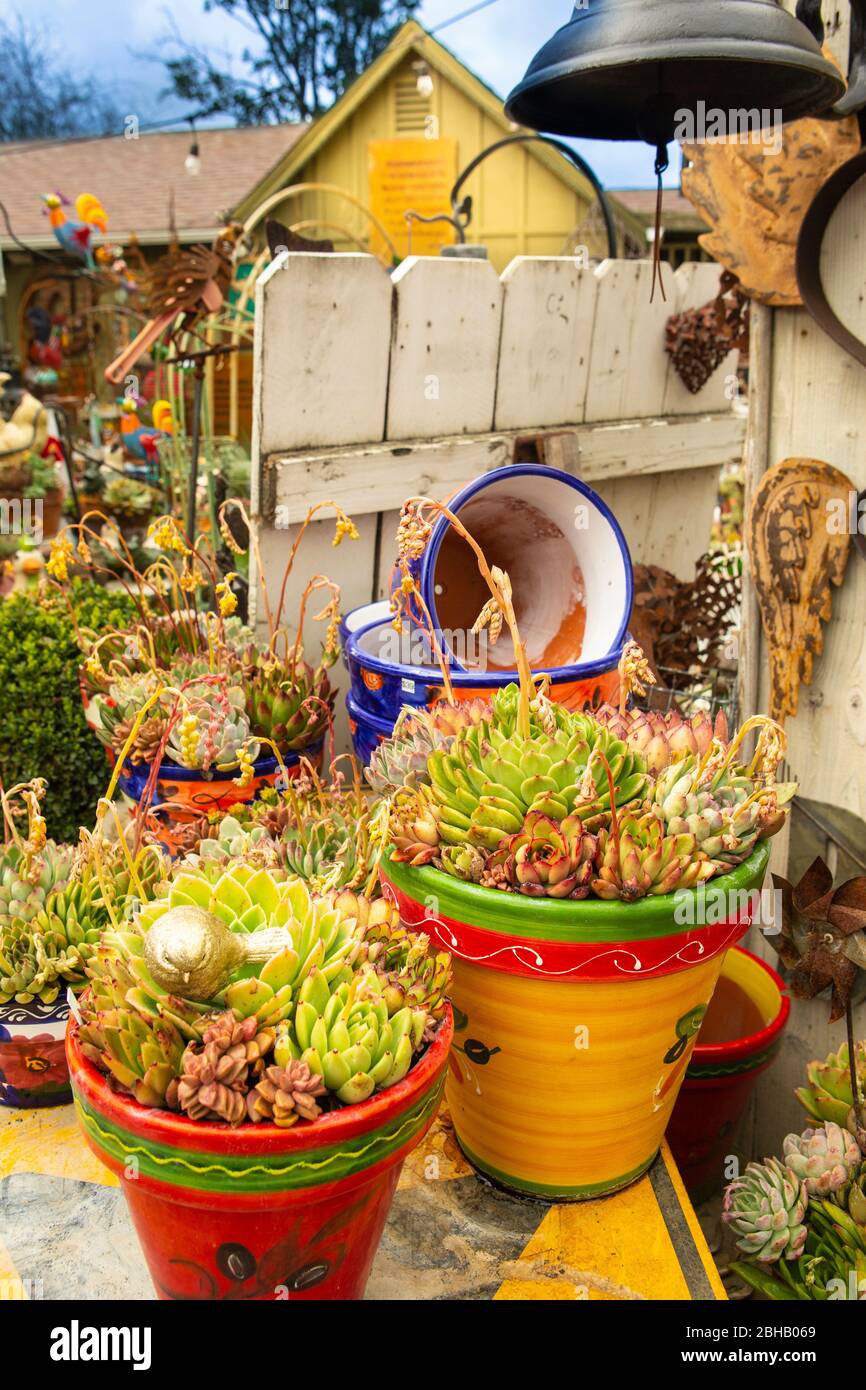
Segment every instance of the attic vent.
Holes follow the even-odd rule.
[[[398,79],[395,85],[395,128],[398,133],[424,133],[426,122],[431,110],[430,98],[422,96],[418,91],[416,75],[412,74]]]

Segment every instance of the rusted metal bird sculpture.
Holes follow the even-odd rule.
[[[199,244],[189,248],[174,247],[156,261],[148,272],[147,305],[150,318],[136,337],[105,370],[106,380],[119,386],[137,361],[168,329],[170,341],[175,341],[181,333],[188,332],[200,318],[219,309],[226,298],[232,279],[235,261],[243,243],[244,229],[241,223],[232,222],[220,231],[211,249]]]

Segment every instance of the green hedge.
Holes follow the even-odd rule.
[[[104,750],[85,722],[78,675],[82,657],[67,605],[59,594],[49,593],[41,598],[15,594],[0,602],[0,777],[6,787],[39,775],[48,783],[45,811],[49,835],[59,841],[77,842],[79,825],[92,826],[98,797],[104,793],[110,774]],[[79,625],[103,634],[111,626],[126,626],[134,611],[126,594],[110,592],[91,581],[75,580],[66,588]]]

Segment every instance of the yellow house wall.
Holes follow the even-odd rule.
[[[486,245],[493,265],[500,273],[517,254],[556,255],[572,249],[569,237],[586,216],[587,203],[534,157],[528,149],[517,146],[492,154],[469,181],[463,191],[473,196],[473,220],[466,239]],[[368,142],[396,137],[396,84],[412,73],[411,58],[380,84],[319,152],[295,175],[295,182],[319,182],[337,185],[369,205]],[[487,146],[502,138],[505,132],[466,95],[436,71],[430,111],[438,120],[438,134],[457,140],[457,173]],[[311,236],[331,236],[340,251],[354,248],[352,242],[324,224],[337,222],[367,243],[369,229],[362,214],[333,194],[309,193],[285,203],[274,215],[291,224],[313,219],[320,227],[308,229]],[[406,235],[396,243],[400,257],[408,253]],[[443,224],[443,242],[454,240],[450,229]]]

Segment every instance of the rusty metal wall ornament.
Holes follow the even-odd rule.
[[[798,120],[780,129],[781,151],[753,142],[715,142],[683,145],[684,155],[691,163],[682,173],[682,191],[712,230],[699,236],[699,243],[712,258],[737,275],[747,296],[774,307],[799,306],[802,302],[796,263],[798,237],[811,203],[829,177],[855,155],[861,146],[857,119],[852,116],[836,122],[809,118]]]
[[[814,659],[823,651],[823,627],[832,616],[832,588],[843,583],[851,542],[848,528],[830,526],[829,503],[841,502],[847,515],[850,499],[857,491],[844,473],[820,459],[788,458],[765,472],[752,498],[747,519],[746,537],[753,581],[769,653],[770,687],[768,714],[780,722],[797,714],[799,684],[811,684]]]
[[[735,275],[730,270],[722,270],[717,298],[702,306],[673,316],[667,320],[665,350],[670,355],[674,369],[692,394],[698,394],[731,350],[748,351],[748,298],[743,292]]]

